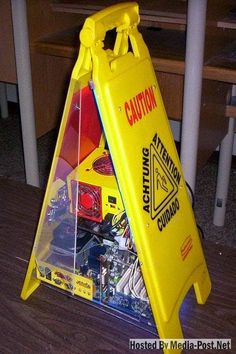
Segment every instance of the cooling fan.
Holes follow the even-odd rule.
[[[94,171],[102,175],[104,175],[109,176],[114,175],[114,171],[110,155],[106,154],[104,154],[96,159],[93,163],[92,167]]]
[[[101,197],[101,187],[88,184],[83,182],[78,182],[72,179],[71,184],[73,205],[73,209],[75,210],[75,203],[78,202],[77,209],[78,216],[91,220],[98,222],[102,222]],[[78,199],[75,197],[78,192]]]
[[[88,156],[68,175],[67,182],[69,197],[71,201],[71,212],[73,213],[77,212],[79,217],[98,222],[102,222],[105,218],[107,214],[116,214],[124,210],[123,204],[116,179],[113,168],[112,162],[108,151],[102,147],[98,147]]]

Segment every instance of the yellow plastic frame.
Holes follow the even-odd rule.
[[[86,86],[92,78],[96,99],[124,204],[134,238],[144,279],[160,338],[182,338],[183,334],[179,320],[179,309],[189,288],[193,285],[198,303],[204,304],[210,292],[211,284],[186,186],[157,81],[148,50],[137,28],[139,21],[138,5],[134,3],[123,3],[108,8],[86,19],[85,23],[80,35],[81,44],[79,56],[73,71],[55,154],[60,148],[63,139],[65,126],[72,95],[79,85]],[[35,258],[33,249],[21,297],[25,300],[41,283],[33,274],[35,269]],[[103,43],[107,30],[117,29],[117,37],[113,50],[103,50]],[[42,217],[41,215],[35,241],[36,243],[42,227]],[[49,186],[55,169],[53,163],[49,181]],[[42,212],[43,216],[46,207],[45,202]],[[174,352],[165,349],[165,353]],[[45,200],[49,191],[47,190]]]

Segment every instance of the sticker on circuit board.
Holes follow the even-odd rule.
[[[180,208],[179,201],[177,197],[179,182],[180,184],[181,175],[167,151],[163,143],[157,134],[155,134],[149,147],[150,148],[143,148],[143,209],[148,212],[153,220],[157,218],[157,226],[161,232],[167,225]]]

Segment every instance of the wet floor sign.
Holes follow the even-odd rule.
[[[37,288],[44,276],[47,283],[51,280],[41,259],[48,250],[48,244],[56,246],[54,240],[56,233],[54,228],[53,236],[49,237],[50,227],[43,233],[50,198],[56,194],[58,187],[63,188],[63,180],[71,187],[70,196],[73,200],[73,186],[80,177],[75,177],[76,153],[72,152],[65,141],[73,141],[73,136],[77,134],[80,138],[77,148],[78,165],[95,147],[104,148],[106,139],[112,161],[118,186],[133,238],[152,311],[160,338],[182,338],[182,332],[179,320],[179,309],[189,288],[194,286],[197,302],[203,305],[210,292],[211,284],[186,186],[157,81],[148,50],[137,28],[139,20],[138,7],[137,3],[122,3],[101,11],[87,19],[80,34],[81,47],[78,59],[73,71],[50,177],[36,237],[35,244],[21,297],[25,299]],[[74,125],[73,114],[78,108],[78,116],[83,126],[82,100],[86,95],[88,104],[91,100],[89,90],[92,94],[98,113],[94,112],[93,104],[88,105],[85,111],[90,115],[93,132],[88,132],[89,128],[80,127],[73,130]],[[104,48],[104,40],[107,32],[116,28],[116,38],[113,50]],[[84,193],[82,203],[89,209],[94,202],[90,196]],[[34,278],[34,269],[40,264],[38,276]],[[107,199],[115,205],[117,195]],[[96,119],[101,119],[102,127],[100,132]],[[49,256],[45,261],[53,263],[53,257]],[[78,282],[83,285],[83,279]],[[113,206],[106,204],[106,208]],[[166,353],[173,352],[167,349]]]

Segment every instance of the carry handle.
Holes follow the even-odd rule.
[[[138,4],[134,2],[127,2],[108,7],[101,11],[87,18],[84,24],[83,28],[80,33],[80,38],[81,44],[88,48],[94,45],[99,41],[104,41],[105,37],[107,31],[117,28],[117,32],[123,31],[133,26],[138,24],[140,19],[138,9]]]

